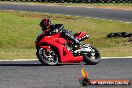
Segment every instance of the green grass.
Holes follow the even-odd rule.
[[[0,59],[6,60],[7,59],[35,59],[33,58],[37,59],[36,58],[35,54],[36,55],[35,49],[28,49],[22,48],[24,49],[17,48],[19,49],[15,48],[10,48],[4,49],[0,48]]]
[[[5,11],[0,11],[0,56],[1,59],[5,59],[20,58],[18,59],[25,58],[36,58],[35,53],[35,49],[34,42],[36,37],[40,32],[39,33],[40,26],[39,28],[39,23],[42,18],[50,18],[52,19],[54,23],[61,23],[65,25],[65,28],[71,30],[75,32],[84,31],[89,32],[87,33],[91,36],[89,40],[85,41],[85,43],[89,43],[93,45],[98,48],[101,52],[101,55],[104,56],[132,56],[132,44],[126,44],[126,43],[128,39],[126,38],[117,38],[109,39],[105,36],[111,32],[121,32],[125,31],[128,32],[132,32],[132,24],[123,23],[119,22],[103,20],[97,20],[90,18],[80,17],[68,16],[51,14],[43,13],[37,13],[25,12]]]
[[[34,41],[30,39],[35,38],[36,32],[35,30],[37,30],[37,23],[38,23],[36,19],[27,18],[18,16],[10,13],[1,12],[0,15],[1,19],[0,20],[1,20],[0,29],[1,29],[0,31],[1,33],[0,38],[1,44],[0,42],[0,47],[5,48],[14,48],[12,47],[17,48],[32,48],[31,46],[35,45],[33,43]]]

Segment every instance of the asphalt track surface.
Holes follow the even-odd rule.
[[[93,85],[85,87],[82,87],[79,82],[77,78],[81,77],[81,69],[83,65],[86,71],[87,70],[89,73],[89,78],[92,79],[127,79],[132,80],[132,58],[126,59],[128,58],[123,58],[125,59],[109,59],[101,60],[101,62],[97,65],[89,65],[79,64],[65,64],[58,66],[42,66],[40,62],[38,61],[14,61],[16,62],[8,61],[4,61],[0,62],[0,88],[132,88],[132,85],[117,85],[119,86],[112,85],[114,86],[107,85],[101,86]]]
[[[106,9],[92,8],[88,8],[72,7],[56,6],[52,6],[40,5],[36,5],[22,4],[18,4],[4,3],[0,3],[0,10],[9,10],[24,11],[39,12],[45,13],[60,14],[71,15],[80,16],[89,17],[98,18],[112,20],[123,21],[128,22],[132,22],[132,10],[118,10]]]

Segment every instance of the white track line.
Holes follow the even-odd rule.
[[[111,21],[124,23],[131,24],[132,22],[126,21],[122,21],[110,20],[102,18],[90,17],[84,17],[89,19],[90,18],[97,20],[98,20]],[[70,15],[62,14],[56,14],[59,15],[72,16],[74,16],[75,15]],[[14,10],[4,10],[7,11],[16,11]],[[23,12],[29,12],[27,11],[20,11]],[[82,17],[80,16],[76,16],[76,14],[75,17]],[[49,14],[51,13],[46,13]]]
[[[8,60],[0,60],[0,62],[3,61],[14,61],[12,62],[19,61],[37,61],[39,59],[10,59],[12,60],[8,59],[10,60],[6,59]]]
[[[118,22],[124,23],[131,24],[132,22],[121,21],[111,20],[100,18],[88,17],[85,18],[92,18],[98,20],[98,19],[101,20],[113,21]],[[36,5],[38,4],[34,4],[28,3],[28,5]],[[66,7],[76,7],[74,6],[63,6]],[[21,3],[11,3],[14,4],[23,4]],[[89,8],[97,8],[95,7],[86,7]],[[104,9],[111,9],[109,8],[101,8]],[[74,15],[65,15],[67,16],[72,16]],[[66,14],[57,14],[60,15],[64,15]],[[45,5],[48,6],[53,6],[51,5]],[[12,10],[6,10],[9,11],[14,11]],[[1,2],[3,3],[7,3],[7,2]],[[74,16],[76,17],[81,17],[79,16]],[[11,2],[8,2],[8,4],[9,3]],[[55,6],[57,5],[52,5]],[[43,5],[42,3],[41,5]],[[127,10],[126,8],[125,10]],[[25,10],[24,12],[26,12]]]
[[[19,61],[38,61],[37,57],[36,59],[18,59],[6,60],[0,60],[0,62],[3,61],[14,61],[12,62]],[[126,57],[101,57],[101,59],[123,59],[127,58],[132,59],[132,56],[128,56]]]
[[[128,56],[126,57],[103,57],[100,59],[123,59],[128,58],[132,59],[132,56]]]
[[[87,6],[67,6],[63,5],[51,4],[46,4],[32,3],[25,3],[11,2],[4,2],[4,1],[0,3],[1,4],[11,3],[12,4],[21,4],[34,5],[39,5],[50,6],[54,6],[67,7],[80,8],[91,8],[104,9],[108,9],[112,10],[110,9],[117,10],[122,10],[131,11],[131,9],[120,9],[106,8],[102,8],[91,6],[85,7]]]

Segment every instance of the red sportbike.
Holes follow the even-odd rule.
[[[80,41],[81,45],[79,45],[79,47],[76,45],[71,41],[67,39],[62,37],[62,28],[58,29],[53,29],[55,30],[51,31],[51,35],[50,36],[46,36],[41,39],[40,41],[36,41],[36,47],[37,51],[36,53],[37,57],[42,64],[47,65],[52,65],[50,66],[57,65],[59,63],[79,63],[83,61],[84,62],[87,64],[91,64],[94,65],[99,63],[101,58],[100,59],[100,54],[98,50],[94,47],[88,44],[82,44],[81,41],[83,41],[89,38],[89,34],[88,36],[86,32],[83,32],[77,33],[73,36],[75,37]]]

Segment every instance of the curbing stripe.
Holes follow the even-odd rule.
[[[0,62],[5,61],[13,61],[11,62],[20,61],[38,61],[37,57],[36,59],[18,59],[6,60],[0,60]],[[132,56],[128,56],[126,57],[104,57],[100,58],[103,60],[104,59],[123,59],[128,58],[132,59]]]
[[[40,5],[51,6],[55,6],[66,7],[79,8],[91,8],[104,9],[108,9],[112,10],[110,9],[117,10],[122,10],[131,11],[131,9],[120,9],[120,8],[118,9],[114,8],[116,9],[110,8],[102,8],[91,6],[86,7],[85,5],[85,7],[81,6],[66,6],[54,4],[46,4],[32,3],[23,3],[9,2],[1,2],[0,4],[7,4],[5,3],[14,4],[20,4],[33,5]]]
[[[87,19],[91,18],[97,20],[112,21],[117,22],[123,23],[130,24],[132,23],[132,22],[126,21],[121,21],[115,20],[111,20],[103,18],[99,18],[86,16],[85,18],[89,18]],[[82,16],[71,15],[63,14],[59,14],[59,13],[56,15],[62,15],[69,16],[82,17],[84,16]],[[16,11],[14,10],[3,10],[6,11]],[[20,11],[23,12],[29,12],[27,11]],[[48,14],[50,14],[49,12]],[[56,14],[56,13],[55,12],[55,14]]]
[[[123,59],[128,58],[132,59],[132,56],[128,56],[126,57],[103,57],[100,59]]]
[[[130,24],[131,23],[132,23],[132,22],[125,22],[126,23]]]

